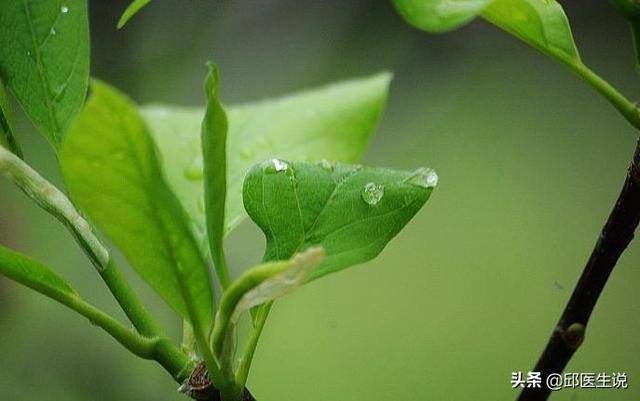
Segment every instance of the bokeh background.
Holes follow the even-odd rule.
[[[193,105],[201,103],[205,60],[213,60],[221,66],[223,99],[230,104],[281,94],[337,80],[391,69],[395,74],[385,115],[365,157],[365,163],[407,169],[428,165],[438,170],[441,181],[428,204],[375,261],[319,280],[277,303],[260,343],[249,384],[259,401],[443,401],[514,400],[516,392],[510,388],[510,372],[531,369],[570,294],[620,188],[637,134],[609,105],[570,72],[480,20],[447,36],[433,36],[411,29],[396,15],[389,1],[335,0],[154,1],[121,32],[114,27],[126,1],[91,1],[92,74],[115,85],[142,103],[154,101]],[[133,358],[105,334],[56,303],[0,278],[0,400],[181,400],[174,383],[156,364]],[[640,398],[640,243],[636,241],[622,258],[596,309],[583,347],[568,366],[568,372],[628,372],[629,390],[564,390],[551,397],[554,401],[636,400]],[[5,181],[0,181],[0,241],[54,265],[88,299],[116,315],[122,316],[99,279],[66,230]],[[583,59],[632,98],[638,95],[640,77],[636,74],[627,27],[604,0],[564,1]],[[246,267],[259,260],[264,244],[259,232],[248,222],[230,237],[229,249],[232,265]],[[50,150],[28,122],[22,120],[18,127],[29,160],[48,177],[60,182]],[[178,320],[139,279],[127,271],[145,299],[177,337]]]

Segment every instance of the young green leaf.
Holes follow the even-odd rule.
[[[87,8],[87,0],[42,1],[36,0],[23,0],[19,1],[0,1],[0,75],[17,98],[28,115],[47,138],[57,148],[67,125],[83,104],[87,89],[89,69],[89,38]]]
[[[119,20],[117,24],[117,28],[119,29],[123,28],[132,17],[136,14],[144,7],[149,4],[151,0],[134,0],[126,9]]]
[[[229,285],[229,276],[226,264],[223,245],[225,201],[226,197],[226,175],[227,167],[226,159],[227,117],[219,98],[219,75],[217,67],[212,64],[208,64],[209,70],[205,83],[205,91],[207,98],[207,104],[204,118],[202,124],[202,132],[201,136],[203,160],[204,180],[204,199],[206,228],[210,250],[217,274],[223,289]]]
[[[573,38],[568,20],[560,4],[553,0],[495,0],[482,11],[482,15],[486,20],[543,52],[564,62],[573,63],[580,63],[580,57]]]
[[[407,22],[415,27],[429,32],[440,33],[453,30],[469,22],[478,16],[483,9],[494,0],[394,0],[394,4],[397,10]]]
[[[12,118],[10,111],[4,84],[0,77],[0,145],[5,147],[21,158],[23,157],[21,148],[14,134]]]
[[[0,245],[0,274],[5,276],[10,279],[26,286],[40,293],[60,302],[64,299],[77,296],[77,294],[64,279],[48,267]]]
[[[245,207],[250,217],[265,233],[267,243],[264,260],[268,261],[288,259],[293,255],[312,246],[322,246],[326,253],[325,259],[311,276],[315,278],[367,261],[377,256],[391,239],[402,229],[427,201],[437,181],[437,175],[433,170],[424,168],[411,172],[328,163],[292,163],[274,158],[252,168],[245,179],[243,194]]]
[[[83,110],[73,122],[61,146],[59,157],[64,179],[75,202],[120,248],[137,271],[171,306],[187,319],[197,319],[201,327],[209,327],[212,314],[212,294],[208,271],[190,231],[188,217],[164,180],[154,144],[133,103],[121,93],[103,83],[97,81],[92,84],[92,95]],[[193,307],[197,316],[191,318],[188,307]]]
[[[312,247],[303,252],[298,254],[287,260],[264,263],[248,270],[225,291],[220,304],[220,309],[216,316],[216,324],[214,325],[213,342],[216,355],[226,363],[226,368],[230,367],[233,349],[230,345],[234,336],[234,328],[242,314],[254,307],[279,298],[291,292],[304,283],[324,258],[324,250],[320,247]]]
[[[296,160],[318,160],[322,158],[345,162],[355,162],[360,158],[381,116],[388,90],[390,75],[386,72],[369,77],[352,80],[282,97],[227,108],[229,127],[227,147],[227,194],[225,220],[225,235],[237,226],[246,216],[241,204],[242,182],[246,173],[254,164],[271,157],[280,157]],[[197,225],[204,231],[203,178],[203,164],[200,135],[203,110],[166,106],[151,106],[142,108],[142,114],[148,124],[163,157],[163,166],[170,184]]]

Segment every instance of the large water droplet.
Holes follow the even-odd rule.
[[[422,167],[414,171],[404,182],[426,188],[431,188],[435,187],[438,183],[438,176],[434,169],[426,168]]]
[[[361,192],[362,199],[368,204],[372,206],[378,204],[384,195],[384,186],[381,184],[377,184],[373,182],[368,182],[370,183],[365,184]]]
[[[52,35],[56,35],[56,33],[57,33],[55,28],[52,27],[50,30],[50,34]]]
[[[203,167],[203,159],[201,155],[198,155],[187,168],[183,171],[185,177],[190,180],[194,181],[201,180],[204,174]]]
[[[61,12],[65,14],[69,12],[69,10],[68,6],[64,5],[60,8]]]
[[[273,158],[266,165],[264,169],[265,173],[272,173],[285,172],[290,168],[289,164],[285,161],[278,159]]]
[[[332,163],[325,159],[322,159],[319,164],[324,170],[331,172],[333,171],[334,167]]]

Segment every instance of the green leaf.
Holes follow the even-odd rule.
[[[243,273],[241,277],[236,280],[223,295],[220,304],[220,308],[216,316],[216,322],[214,326],[213,339],[214,349],[220,360],[224,361],[228,368],[231,364],[233,349],[234,329],[242,313],[247,311],[254,307],[277,299],[291,292],[303,284],[324,258],[324,250],[319,247],[313,247],[284,261],[268,262],[254,267]]]
[[[543,52],[566,62],[580,62],[580,57],[573,38],[568,20],[560,4],[553,0],[496,0],[483,10],[482,15],[486,20]]]
[[[494,0],[394,0],[394,4],[397,10],[408,23],[417,28],[430,32],[440,33],[450,31],[466,24],[478,16],[483,9]]]
[[[209,274],[190,231],[187,215],[163,178],[155,147],[147,129],[131,101],[122,94],[105,84],[95,80],[92,86],[92,95],[83,110],[73,122],[61,147],[59,157],[63,176],[74,201],[119,247],[139,274],[176,310],[185,318],[198,320],[202,327],[209,327],[212,314],[212,295]],[[197,316],[191,317],[190,306]]]
[[[77,294],[64,279],[48,267],[38,262],[16,252],[10,250],[0,245],[0,274],[8,278],[60,302],[71,297],[76,297]]]
[[[0,77],[0,146],[3,146],[11,151],[21,158],[23,157],[22,151],[16,138],[14,132],[12,119],[4,84]]]
[[[73,116],[78,112],[84,101],[87,89],[89,69],[89,38],[87,8],[87,0],[42,1],[40,0],[0,1],[0,75],[17,98],[28,115],[47,138],[57,148],[64,132]]]
[[[207,98],[207,104],[204,119],[202,123],[202,143],[204,178],[205,219],[208,239],[213,261],[222,287],[226,288],[229,284],[229,277],[223,247],[225,202],[226,196],[226,174],[227,170],[226,153],[227,130],[228,124],[226,114],[219,98],[219,73],[216,65],[208,64],[209,70],[205,83],[205,91]]]
[[[356,79],[282,97],[227,108],[229,127],[227,147],[227,194],[225,220],[225,235],[237,226],[246,216],[241,203],[242,182],[246,173],[254,164],[271,157],[279,157],[295,160],[319,160],[323,158],[345,162],[355,162],[360,158],[380,118],[386,99],[390,77],[389,73],[382,73],[365,78]],[[142,108],[142,113],[163,156],[163,164],[168,181],[199,228],[200,232],[204,233],[203,174],[200,134],[203,113],[201,109],[156,105]]]
[[[248,173],[244,183],[244,205],[250,217],[265,233],[267,243],[264,260],[268,261],[288,259],[294,254],[313,246],[322,246],[327,254],[324,260],[311,277],[316,278],[372,259],[379,254],[389,241],[401,230],[426,202],[437,182],[437,175],[433,170],[421,168],[413,172],[404,172],[380,168],[374,168],[328,163],[292,163],[278,159],[273,159],[256,166]]]
[[[122,15],[117,24],[117,28],[119,29],[123,28],[132,17],[136,14],[145,6],[150,3],[151,0],[134,0],[127,8]]]

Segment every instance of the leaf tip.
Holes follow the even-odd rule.
[[[131,18],[135,15],[145,6],[150,3],[151,0],[134,0],[125,10],[119,20],[117,24],[117,29],[119,30],[123,28],[127,24]]]
[[[219,67],[215,63],[211,61],[207,61],[206,65],[208,70],[207,75],[205,79],[205,92],[207,96],[217,96],[219,89],[219,80],[220,82],[219,75],[220,75],[219,71]]]

